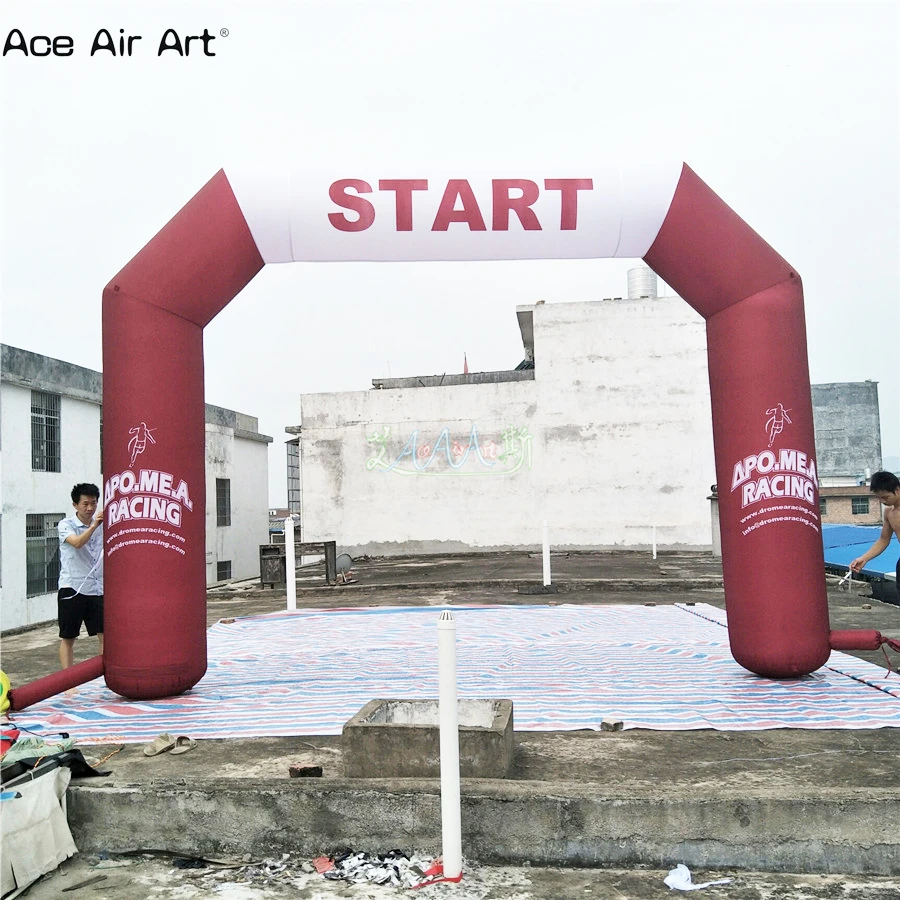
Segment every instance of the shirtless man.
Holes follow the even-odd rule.
[[[892,534],[896,534],[900,540],[900,481],[895,474],[884,471],[873,473],[870,483],[870,490],[886,508],[884,514],[882,531],[877,541],[861,556],[853,560],[850,564],[850,569],[854,572],[859,572],[869,561],[882,553],[890,543]],[[898,584],[900,582],[900,560],[898,560],[897,569]]]

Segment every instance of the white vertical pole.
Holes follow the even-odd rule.
[[[456,627],[452,612],[446,610],[441,613],[438,623],[438,652],[440,751],[441,805],[443,860],[443,875],[448,878],[458,878],[462,871],[458,712],[456,650]]]
[[[287,610],[296,610],[296,567],[294,534],[295,526],[293,516],[288,516],[284,521],[284,529],[286,564]]]
[[[657,558],[657,545],[656,528],[655,523],[652,527],[652,557],[655,561]]]
[[[544,519],[542,528],[543,534],[543,585],[548,587],[551,583],[550,553],[549,534],[549,527],[547,521]]]

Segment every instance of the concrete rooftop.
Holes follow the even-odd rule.
[[[647,885],[594,896],[657,896],[668,891],[659,879],[679,861],[696,872],[836,874],[857,884],[853,897],[900,897],[900,840],[894,827],[900,808],[900,730],[659,731],[632,731],[517,732],[513,772],[508,780],[463,779],[463,854],[472,865],[551,867],[610,867],[655,873]],[[340,736],[307,735],[295,738],[203,741],[187,755],[144,757],[140,745],[83,748],[88,757],[110,757],[100,766],[110,777],[73,781],[68,793],[69,821],[82,854],[113,854],[150,849],[191,856],[275,858],[283,852],[310,858],[346,847],[378,853],[395,847],[438,854],[441,846],[438,779],[352,779],[343,774]],[[576,553],[551,557],[557,597],[540,592],[541,554],[510,553],[473,556],[368,559],[355,562],[356,584],[326,588],[321,564],[298,571],[298,607],[478,604],[704,602],[724,607],[720,562],[706,554]],[[52,672],[57,665],[55,624],[2,637],[3,667],[15,685]],[[866,585],[840,591],[832,578],[829,601],[832,628],[875,628],[900,639],[900,609],[869,598]],[[255,582],[239,582],[208,591],[208,621],[285,609],[285,590],[262,590]],[[727,892],[717,896],[749,898],[850,896],[843,893],[790,893],[790,876],[752,879],[761,892],[764,884],[780,885],[781,893]],[[516,893],[515,897],[589,896],[603,873],[571,890],[548,876],[546,892]],[[288,778],[291,765],[322,765],[322,778]],[[82,638],[76,660],[90,657],[97,644]],[[855,654],[883,667],[882,652]],[[837,881],[823,879],[812,886],[832,891]],[[320,885],[321,893],[292,893],[309,897],[338,895]],[[478,897],[514,896],[499,889]]]

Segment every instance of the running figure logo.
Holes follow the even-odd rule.
[[[136,457],[145,451],[148,441],[152,444],[156,444],[152,436],[152,429],[148,428],[147,424],[143,421],[138,425],[128,430],[130,435],[134,435],[128,443],[128,448],[131,452],[130,468],[134,465]]]
[[[785,409],[781,403],[777,403],[774,408],[766,410],[766,415],[770,416],[766,423],[766,430],[769,437],[768,448],[772,447],[775,439],[784,429],[785,423],[792,424],[792,421],[787,414],[791,408]]]

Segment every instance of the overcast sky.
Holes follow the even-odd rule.
[[[566,160],[643,155],[683,160],[800,273],[804,283],[811,382],[879,381],[883,455],[900,458],[900,72],[900,5],[893,2],[527,2],[212,2],[79,2],[6,2],[0,11],[3,40],[16,27],[29,41],[37,35],[73,38],[71,56],[39,58],[9,51],[2,62],[2,342],[99,370],[101,366],[101,291],[106,284],[222,165],[328,156],[367,160],[492,162],[508,159]],[[629,260],[454,263],[298,263],[268,267],[205,329],[206,401],[259,417],[260,430],[276,438],[270,450],[270,505],[285,505],[284,426],[300,422],[299,394],[368,389],[373,377],[461,372],[465,352],[471,372],[513,368],[524,357],[514,309],[519,304],[624,297]],[[140,36],[129,57],[90,51],[99,30]],[[210,57],[196,40],[188,57],[157,49],[167,28],[184,38],[208,30]]]

